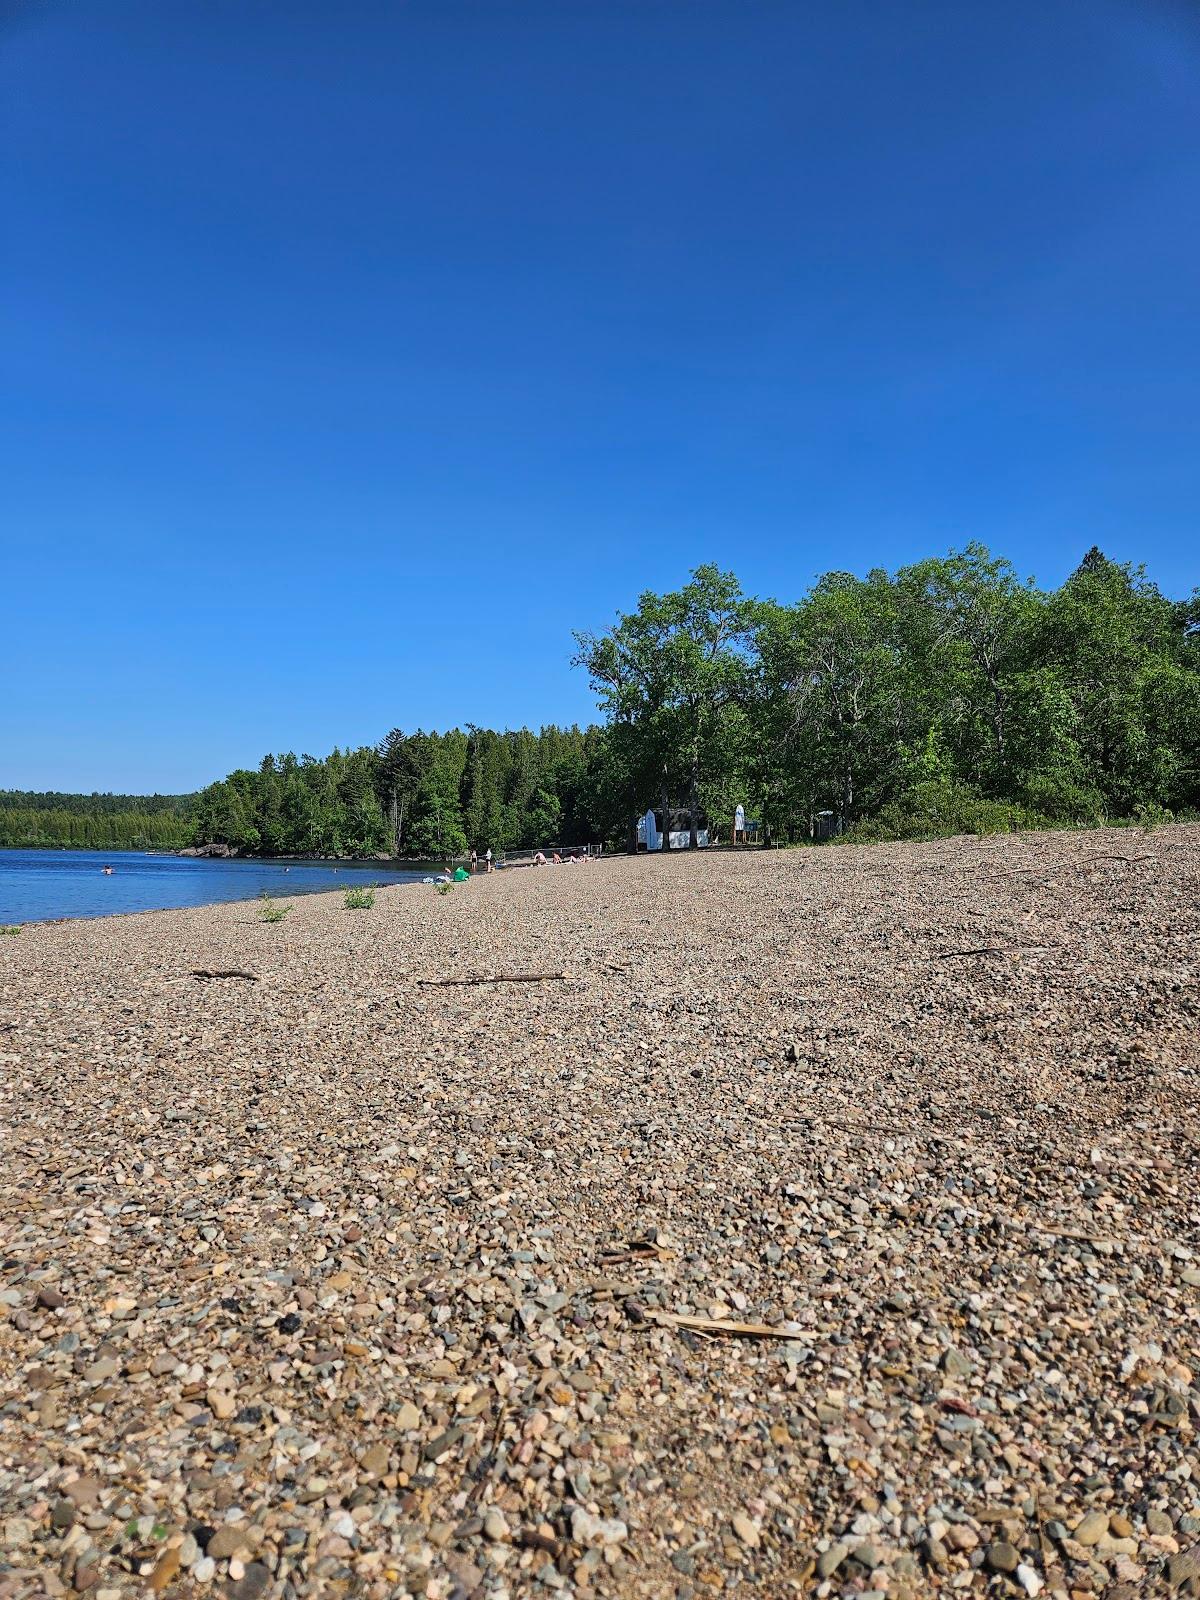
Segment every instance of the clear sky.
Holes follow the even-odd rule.
[[[674,587],[702,560],[734,567],[750,592],[794,598],[823,570],[892,567],[979,538],[1049,585],[1062,580],[1093,541],[1181,595],[1200,582],[1200,11],[1172,0],[805,4],[805,0],[456,0],[368,5],[352,0],[0,0],[3,261],[0,393],[0,787],[190,789],[270,751],[374,742],[389,728],[584,720],[592,713],[586,680],[568,668],[572,627],[600,627],[644,589]]]

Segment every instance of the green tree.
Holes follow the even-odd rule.
[[[708,564],[696,569],[685,588],[662,596],[647,591],[640,598],[636,612],[621,616],[604,635],[577,633],[575,663],[585,667],[611,727],[624,730],[616,743],[626,772],[623,787],[636,796],[635,811],[651,799],[663,804],[665,842],[669,847],[671,797],[683,798],[689,815],[690,846],[696,848],[702,788],[718,784],[724,764],[730,762],[727,713],[748,695],[749,609],[735,577]]]

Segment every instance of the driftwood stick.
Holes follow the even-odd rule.
[[[800,1330],[793,1328],[780,1328],[761,1323],[678,1314],[648,1309],[644,1312],[646,1321],[661,1326],[674,1327],[708,1335],[760,1339],[777,1339],[789,1341],[802,1337]]]
[[[1043,944],[1029,944],[1027,945],[993,946],[948,951],[937,953],[930,959],[941,960],[962,957],[970,957],[998,953],[1011,953],[1023,951],[1035,951],[1052,949],[1057,947]]]
[[[600,1250],[598,1257],[599,1263],[605,1267],[637,1260],[663,1261],[673,1259],[676,1252],[649,1241],[637,1241],[623,1248]]]
[[[502,973],[431,979],[418,979],[419,985],[440,987],[447,986],[468,986],[501,983],[537,982],[566,979],[567,975],[563,970],[554,971],[523,973]]]
[[[254,982],[259,981],[258,976],[251,972],[240,969],[192,969],[191,976],[199,981],[204,981],[230,979],[236,979]]]

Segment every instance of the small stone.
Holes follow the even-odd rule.
[[[1172,1534],[1174,1525],[1170,1517],[1158,1509],[1147,1510],[1145,1519],[1148,1532],[1155,1536],[1163,1536]]]
[[[119,1371],[119,1363],[111,1357],[104,1357],[90,1364],[85,1371],[85,1379],[92,1383],[99,1383],[117,1375]]]
[[[1086,1514],[1073,1530],[1072,1537],[1077,1543],[1085,1547],[1094,1546],[1108,1532],[1109,1524],[1108,1514],[1100,1511],[1093,1511]]]
[[[923,1541],[920,1548],[925,1561],[936,1570],[942,1570],[948,1562],[949,1553],[943,1542],[939,1539],[930,1537]]]
[[[361,1466],[365,1472],[374,1477],[381,1476],[387,1472],[390,1459],[390,1453],[385,1443],[379,1442],[370,1446],[363,1454],[360,1461]]]
[[[1014,1546],[1006,1541],[997,1541],[988,1546],[986,1556],[988,1566],[994,1571],[1007,1574],[1015,1573],[1020,1561],[1019,1553]]]
[[[200,1584],[207,1584],[211,1582],[215,1574],[216,1568],[216,1562],[211,1556],[205,1555],[191,1568],[191,1575],[194,1581]]]
[[[761,1542],[759,1530],[751,1518],[741,1511],[733,1515],[731,1522],[734,1531],[741,1542],[750,1548],[758,1548]]]
[[[942,1358],[942,1368],[948,1376],[964,1378],[970,1376],[974,1371],[974,1365],[968,1358],[956,1349],[952,1347],[946,1350]]]
[[[102,1480],[93,1474],[78,1478],[64,1486],[63,1494],[81,1509],[87,1508],[97,1503],[102,1485]]]
[[[509,1529],[507,1521],[502,1512],[493,1506],[486,1514],[484,1518],[483,1529],[487,1538],[493,1542],[503,1542],[509,1538]]]
[[[65,1297],[55,1288],[48,1286],[39,1291],[36,1301],[37,1305],[43,1309],[54,1310],[62,1308],[66,1303]]]
[[[245,1528],[240,1524],[225,1523],[209,1538],[205,1554],[215,1560],[227,1560],[239,1551],[247,1549]]]
[[[622,1543],[628,1536],[627,1524],[618,1519],[602,1519],[581,1508],[577,1508],[572,1512],[571,1529],[573,1542],[583,1546],[608,1546]]]
[[[816,1571],[822,1579],[830,1577],[842,1564],[849,1554],[850,1548],[848,1544],[839,1541],[818,1557]]]
[[[51,1510],[51,1526],[60,1531],[70,1528],[76,1519],[76,1506],[70,1499],[64,1498],[57,1501]]]
[[[395,1427],[402,1432],[410,1432],[416,1430],[421,1424],[421,1413],[417,1407],[410,1402],[403,1402],[396,1411],[394,1419]]]
[[[1044,1586],[1044,1581],[1032,1567],[1025,1563],[1019,1563],[1015,1570],[1016,1579],[1029,1597],[1036,1597]]]
[[[422,1454],[426,1461],[433,1462],[453,1449],[463,1437],[465,1430],[462,1426],[456,1425],[447,1429],[432,1439],[424,1446]]]
[[[1190,1579],[1200,1578],[1200,1545],[1194,1545],[1188,1549],[1171,1556],[1167,1565],[1167,1581],[1174,1587],[1180,1587]]]
[[[237,1402],[233,1392],[220,1386],[208,1389],[206,1397],[207,1403],[214,1416],[219,1420],[226,1420],[234,1416],[237,1409]]]
[[[271,1582],[271,1571],[265,1564],[260,1562],[251,1562],[245,1567],[244,1574],[235,1582],[231,1583],[227,1591],[229,1600],[257,1600],[264,1594]]]
[[[1109,1530],[1116,1538],[1125,1539],[1134,1537],[1134,1528],[1132,1522],[1124,1515],[1118,1513],[1109,1515]]]

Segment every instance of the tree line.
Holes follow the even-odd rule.
[[[1170,601],[1139,568],[1113,563],[1094,547],[1060,589],[1044,591],[978,544],[888,573],[829,573],[794,604],[748,597],[732,573],[702,565],[677,592],[644,595],[605,632],[577,635],[574,664],[589,673],[604,725],[500,732],[471,726],[433,733],[393,730],[377,746],[313,756],[266,756],[256,770],[238,770],[192,797],[0,794],[0,843],[172,847],[185,843],[226,845],[244,854],[444,858],[467,852],[590,842],[636,846],[636,819],[651,808],[694,838],[705,825],[727,838],[737,803],[758,821],[766,843],[809,839],[816,819],[849,838],[907,837],[1186,814],[1200,809],[1200,599]]]
[[[1138,568],[1113,563],[1094,547],[1058,591],[1043,591],[976,543],[957,553],[865,577],[829,573],[794,605],[747,598],[733,575],[705,565],[675,594],[643,594],[637,608],[602,634],[578,635],[576,661],[587,669],[606,716],[603,789],[630,821],[644,805],[684,810],[692,836],[705,818],[723,820],[727,832],[738,801],[758,811],[767,839],[805,839],[822,812],[853,838],[905,837],[1189,813],[1200,807],[1200,596],[1173,603]]]
[[[176,849],[191,843],[195,833],[190,814],[191,796],[143,796],[2,790],[0,794],[0,846],[29,848]]]
[[[437,859],[465,854],[470,847],[500,851],[558,843],[583,843],[599,836],[600,823],[589,778],[601,732],[573,727],[497,732],[472,726],[443,733],[391,731],[378,747],[335,752],[323,759],[289,754],[265,757],[257,770],[238,770],[193,798],[191,813],[197,841],[228,845],[242,852],[268,855],[391,856]]]

